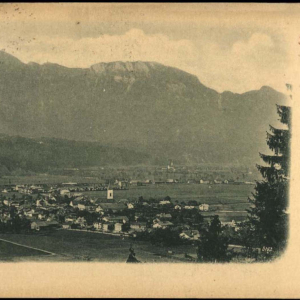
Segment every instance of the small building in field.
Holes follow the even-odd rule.
[[[211,182],[209,180],[205,180],[201,179],[200,182],[200,184],[208,184]]]
[[[187,205],[183,207],[185,208],[184,209],[190,210],[195,208],[196,207],[191,205]]]
[[[77,206],[79,210],[85,210],[86,208],[85,204],[81,202],[80,204],[79,202]]]
[[[157,229],[158,228],[167,229],[165,228],[169,228],[175,225],[171,222],[167,221],[159,221],[157,222],[154,224],[153,223],[153,228]]]
[[[127,208],[130,209],[134,209],[134,205],[131,203],[127,203]]]
[[[146,224],[148,223],[144,222],[133,222],[130,224],[130,228],[135,231],[145,231],[146,229]]]
[[[65,229],[71,229],[71,227],[72,223],[70,222],[66,222],[62,224],[62,228]]]
[[[170,200],[162,200],[158,203],[161,205],[170,205],[171,204]]]
[[[181,239],[190,240],[199,240],[200,236],[200,234],[198,230],[183,230],[179,235]]]
[[[122,230],[122,228],[123,224],[121,223],[115,223],[114,226],[114,231],[117,232],[121,232]]]
[[[101,230],[102,228],[102,222],[98,221],[97,221],[93,223],[93,227],[97,230]]]
[[[12,202],[12,200],[5,199],[3,202],[3,204],[7,206],[11,206]]]
[[[214,180],[214,182],[213,180],[214,184],[222,184],[222,181],[220,180]]]
[[[209,211],[209,205],[207,204],[200,204],[199,206],[199,210],[202,211]]]
[[[46,219],[46,215],[42,213],[39,213],[38,215],[38,219],[41,220],[45,220]]]
[[[167,179],[166,183],[171,184],[171,183],[175,183],[175,179]]]
[[[47,206],[47,202],[48,203],[46,200],[42,199],[38,199],[37,201],[36,199],[36,206],[39,207],[43,207]]]
[[[55,229],[59,227],[59,223],[55,221],[40,221],[36,220],[31,223],[31,229],[34,230],[38,231],[43,230],[51,230]]]
[[[126,181],[119,181],[118,184],[119,188],[122,189],[127,189],[128,187],[128,182]]]
[[[86,219],[83,217],[78,217],[76,221],[75,222],[75,223],[80,225],[82,228],[86,227],[87,223]]]
[[[108,232],[114,230],[114,224],[107,223],[103,223],[102,227],[104,232]]]
[[[140,181],[138,180],[131,180],[130,183],[130,185],[136,186],[140,184]]]
[[[62,189],[61,191],[60,189],[60,195],[70,197],[71,193],[70,194],[70,190],[66,189]]]
[[[69,214],[71,215],[65,216],[65,221],[68,222],[74,223],[75,222],[77,218],[76,214]]]

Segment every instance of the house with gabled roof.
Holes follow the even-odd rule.
[[[126,216],[106,216],[101,219],[105,222],[114,223],[128,223],[129,221],[128,217]]]
[[[31,229],[34,230],[40,231],[41,230],[47,230],[54,229],[59,227],[59,223],[56,221],[40,221],[36,220],[36,221],[31,222]]]
[[[147,227],[147,222],[131,222],[130,227],[132,230],[140,232],[138,231],[145,231]]]
[[[158,229],[156,228],[160,228],[164,229],[169,228],[175,225],[171,222],[167,221],[157,221],[159,222],[155,222],[152,227]]]
[[[112,211],[114,213],[119,212],[125,209],[127,207],[122,203],[98,203],[100,204],[96,204],[96,212],[105,212]]]
[[[198,240],[200,238],[200,234],[198,230],[183,230],[179,235],[181,239],[192,240]]]

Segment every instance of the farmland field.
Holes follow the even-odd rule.
[[[92,183],[96,183],[94,182],[98,180],[95,177],[79,176],[55,175],[43,174],[38,174],[34,175],[14,176],[4,176],[0,178],[0,185],[11,184],[37,184],[41,183],[46,184],[53,184],[67,182],[77,182]]]
[[[133,245],[137,258],[142,262],[178,262],[178,260],[167,257],[167,252],[171,250],[178,255],[183,255],[184,253],[195,254],[197,249],[193,246],[161,247],[152,246],[149,242],[134,242],[128,238],[123,238],[119,236],[115,236],[98,233],[92,233],[79,231],[63,230],[60,230],[45,234],[37,233],[31,234],[0,234],[0,239],[4,239],[24,245],[32,247],[36,247],[47,251],[54,252],[56,255],[49,257],[45,256],[41,259],[45,261],[55,259],[55,256],[61,261],[87,261],[87,260],[103,262],[119,262],[124,263],[128,257],[130,244]],[[16,252],[14,256],[23,255]],[[33,259],[30,256],[28,260]],[[0,261],[2,257],[0,254]]]
[[[145,199],[153,198],[162,199],[167,196],[171,197],[172,201],[184,201],[195,200],[200,203],[206,203],[212,205],[225,205],[228,210],[230,210],[232,206],[240,205],[240,208],[235,210],[243,209],[243,206],[248,205],[248,196],[250,196],[253,191],[254,187],[253,185],[233,185],[229,184],[211,185],[211,189],[208,184],[165,184],[161,185],[155,184],[156,185],[138,186],[130,186],[128,190],[114,190],[114,197],[116,201],[122,199],[136,200],[141,196]],[[82,193],[95,198],[106,198],[106,191],[87,191]]]

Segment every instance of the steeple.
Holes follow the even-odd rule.
[[[108,185],[107,192],[107,200],[113,200],[113,191],[110,187],[110,185]]]

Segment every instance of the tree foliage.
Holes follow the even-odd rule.
[[[149,238],[150,242],[155,245],[169,246],[173,246],[183,244],[183,242],[179,235],[180,232],[177,230],[173,230],[169,228],[164,229],[160,228],[158,228],[150,233]]]
[[[222,226],[218,216],[214,216],[214,217],[206,230],[202,232],[202,235],[199,243],[198,250],[198,260],[205,262],[225,262],[229,260],[229,257],[227,252],[228,244],[228,239],[223,233],[224,229]]]
[[[287,236],[288,216],[286,211],[288,204],[289,173],[290,167],[290,146],[291,132],[290,128],[291,124],[291,107],[277,105],[277,111],[280,117],[280,120],[288,129],[278,129],[270,126],[271,133],[267,132],[267,143],[269,147],[274,153],[274,155],[268,155],[260,154],[260,156],[267,166],[257,166],[264,179],[256,183],[255,190],[253,197],[249,199],[252,205],[249,210],[248,221],[247,237],[245,242],[248,246],[272,249],[272,253],[277,253],[283,250],[286,246]]]

